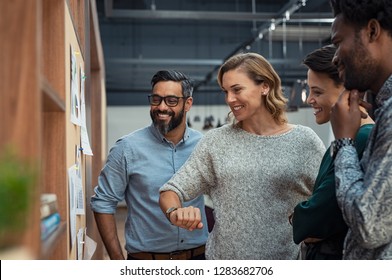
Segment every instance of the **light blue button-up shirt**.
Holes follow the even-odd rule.
[[[95,194],[91,199],[91,207],[94,212],[111,214],[115,213],[118,202],[125,199],[128,209],[128,213],[125,225],[126,250],[131,253],[138,252],[169,252],[193,248],[206,244],[208,232],[206,226],[201,230],[190,231],[171,225],[159,207],[159,190],[185,162],[202,136],[201,133],[187,127],[183,139],[176,145],[165,139],[155,127],[151,126],[140,129],[119,139],[111,149],[108,156],[107,161],[98,178],[98,185],[95,189]],[[185,207],[190,205],[200,208],[203,218],[203,224],[207,225],[204,209],[204,200],[202,196],[184,204]]]

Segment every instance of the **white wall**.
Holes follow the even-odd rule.
[[[149,112],[150,106],[107,106],[108,126],[108,142],[108,151],[118,138],[142,127],[150,125],[151,121]],[[213,125],[216,126],[219,120],[224,123],[229,111],[227,105],[217,105],[203,106],[193,105],[188,115],[188,117],[193,128],[202,132],[206,132],[202,128],[204,125],[204,119],[209,116],[213,115],[214,119]],[[311,127],[319,136],[323,141],[327,148],[331,141],[333,136],[330,124],[318,125],[315,122],[312,108],[302,108],[295,112],[289,112],[288,115],[289,122],[295,124],[300,124]],[[195,122],[194,120],[196,116],[200,116],[200,122]]]

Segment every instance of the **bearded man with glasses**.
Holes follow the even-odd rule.
[[[125,226],[125,248],[128,260],[156,260],[179,259],[205,259],[204,250],[208,232],[206,227],[201,231],[192,232],[175,227],[164,217],[158,203],[159,197],[159,188],[171,178],[187,159],[203,134],[188,127],[186,120],[186,113],[191,109],[193,101],[193,86],[191,80],[181,72],[163,70],[156,73],[151,80],[152,94],[148,96],[150,106],[151,125],[140,129],[120,138],[110,150],[106,163],[99,176],[97,185],[94,190],[95,194],[91,198],[91,205],[100,234],[111,259],[125,259],[118,236],[116,228],[115,213],[119,202],[125,199],[128,211]],[[202,195],[187,203],[191,206],[204,210],[204,200]],[[203,222],[207,224],[206,217],[203,212]]]

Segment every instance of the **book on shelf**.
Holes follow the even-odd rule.
[[[41,219],[42,219],[49,216],[54,213],[58,212],[57,195],[52,193],[43,193],[45,194],[41,194],[41,198],[40,209]]]
[[[45,240],[46,239],[59,227],[61,219],[60,220],[60,216],[58,212],[56,212],[43,219],[41,219],[41,240]]]

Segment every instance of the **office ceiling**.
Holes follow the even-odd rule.
[[[151,90],[150,79],[155,72],[162,69],[174,69],[185,72],[195,81],[195,104],[223,103],[224,100],[216,81],[217,68],[226,58],[237,52],[248,51],[260,53],[270,61],[281,77],[287,96],[294,89],[301,89],[301,81],[306,80],[306,69],[301,63],[304,56],[309,52],[328,43],[332,16],[328,0],[176,0],[97,0],[97,6],[104,54],[106,73],[107,101],[108,105],[146,105],[146,96]],[[217,95],[223,98],[210,98]]]

